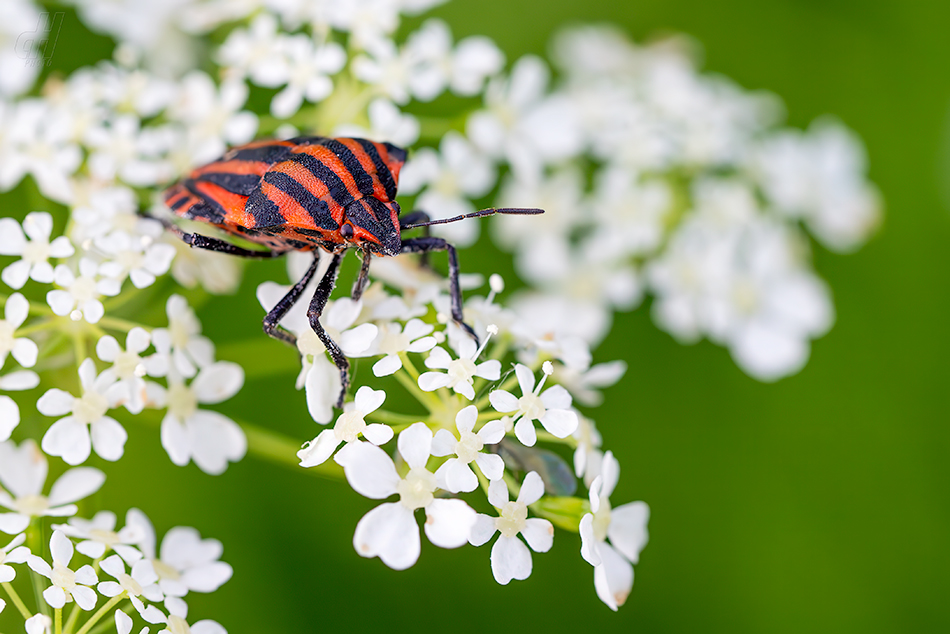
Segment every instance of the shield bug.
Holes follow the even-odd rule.
[[[163,193],[167,206],[181,218],[206,222],[230,234],[261,245],[267,250],[245,249],[219,239],[185,232],[165,219],[162,224],[190,246],[250,258],[274,258],[294,250],[315,252],[307,272],[263,319],[263,329],[268,335],[295,346],[295,337],[277,325],[299,298],[317,271],[320,252],[328,253],[331,260],[309,304],[308,317],[313,331],[320,338],[340,372],[342,389],[336,406],[341,407],[348,385],[349,361],[321,325],[319,319],[335,285],[344,253],[353,247],[362,253],[362,266],[352,292],[353,299],[359,299],[365,287],[370,263],[374,256],[390,257],[405,253],[448,252],[452,319],[475,338],[475,333],[463,320],[458,259],[455,247],[443,239],[428,235],[403,239],[401,233],[406,230],[496,214],[540,214],[540,209],[491,208],[452,218],[433,221],[421,210],[402,215],[396,199],[399,174],[408,153],[395,145],[354,138],[300,137],[288,140],[264,140],[231,149],[218,160],[198,168]]]

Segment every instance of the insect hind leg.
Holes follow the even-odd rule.
[[[424,254],[434,251],[447,251],[449,263],[449,280],[452,316],[454,321],[478,343],[478,338],[474,331],[464,320],[462,305],[462,299],[459,281],[459,266],[456,248],[445,240],[437,237],[420,237],[403,240],[401,253],[417,253]]]
[[[309,305],[308,316],[311,327],[328,351],[334,363],[340,371],[341,390],[335,407],[342,409],[345,395],[349,385],[349,362],[336,342],[331,339],[320,323],[319,319],[334,288],[342,259],[344,253],[339,253],[332,256],[331,262],[316,290]]]
[[[426,223],[431,221],[431,217],[426,211],[420,210],[414,210],[404,215],[399,218],[400,226],[400,231],[404,230],[408,226],[417,223]],[[420,254],[419,264],[426,268],[431,269],[428,252],[424,252]],[[431,237],[431,230],[429,226],[422,226],[423,237],[427,238]]]

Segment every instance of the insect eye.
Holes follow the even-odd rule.
[[[354,230],[352,224],[346,223],[341,226],[340,230],[340,234],[343,238],[348,239],[352,238],[354,235]]]

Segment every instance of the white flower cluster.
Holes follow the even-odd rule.
[[[165,625],[161,631],[176,634],[189,631],[178,625],[188,612],[184,599],[190,592],[211,593],[231,578],[232,568],[220,559],[223,550],[218,540],[202,539],[194,528],[176,527],[167,532],[157,552],[155,532],[147,516],[137,508],[129,510],[124,527],[117,530],[117,516],[110,511],[100,511],[91,519],[80,518],[77,503],[97,492],[106,480],[104,472],[88,466],[69,469],[44,493],[49,462],[33,441],[27,440],[18,445],[11,441],[0,442],[0,529],[14,538],[0,550],[0,582],[25,620],[26,633],[50,631],[49,607],[56,611],[57,631],[71,631],[74,626],[87,632],[114,609],[120,632],[129,633],[133,621],[123,609],[124,600],[147,624]],[[39,575],[43,604],[30,609],[12,584],[19,571]],[[39,532],[26,529],[47,516],[66,523],[53,525],[46,558]],[[62,609],[73,602],[66,629],[62,630]],[[225,631],[212,621],[205,621],[208,633]],[[0,612],[6,604],[0,600]]]
[[[650,291],[657,323],[685,343],[706,337],[728,347],[744,370],[767,381],[794,372],[807,361],[810,340],[828,331],[834,317],[828,289],[809,268],[806,229],[826,247],[843,251],[858,247],[875,225],[879,211],[858,141],[838,123],[822,119],[805,133],[777,129],[775,99],[746,93],[723,79],[701,75],[675,41],[641,48],[603,27],[568,30],[556,41],[557,82],[545,62],[529,55],[505,70],[505,56],[489,39],[475,36],[455,42],[447,24],[432,18],[397,40],[400,16],[424,12],[439,0],[178,0],[145,4],[128,0],[71,0],[85,23],[117,40],[114,58],[33,87],[37,69],[19,67],[0,46],[0,195],[31,179],[43,197],[68,207],[68,217],[24,209],[0,220],[0,280],[14,292],[1,295],[0,370],[11,358],[19,367],[0,376],[0,391],[28,390],[48,382],[35,405],[0,394],[0,507],[0,529],[15,537],[0,553],[0,582],[24,565],[51,582],[42,597],[52,610],[30,610],[12,593],[28,632],[75,631],[78,619],[105,597],[111,609],[127,598],[141,619],[172,634],[219,634],[224,628],[210,620],[188,625],[185,593],[213,591],[231,576],[218,544],[189,529],[172,529],[156,557],[155,536],[144,514],[131,510],[121,531],[109,511],[82,521],[75,503],[102,487],[105,475],[82,464],[93,454],[112,462],[124,455],[129,423],[162,412],[160,439],[172,462],[216,475],[256,448],[244,433],[253,427],[206,408],[235,396],[245,381],[240,365],[219,360],[194,311],[163,276],[216,293],[234,290],[241,279],[236,259],[185,246],[138,210],[161,207],[157,189],[255,136],[357,135],[417,148],[401,173],[400,191],[437,220],[471,212],[490,195],[502,206],[541,207],[543,216],[501,216],[493,223],[495,241],[514,252],[517,269],[536,290],[519,292],[508,309],[497,300],[505,284],[493,274],[487,295],[468,297],[463,314],[481,340],[476,342],[452,321],[447,282],[429,267],[406,258],[378,258],[369,273],[376,279],[357,301],[341,295],[328,303],[320,321],[347,358],[371,360],[372,378],[355,385],[342,413],[334,411],[341,379],[300,302],[280,322],[295,338],[302,365],[296,382],[316,423],[327,426],[297,453],[301,466],[323,470],[332,457],[357,493],[383,501],[355,526],[354,548],[398,570],[412,566],[420,555],[419,509],[428,541],[445,548],[484,545],[499,533],[489,555],[494,579],[503,584],[530,576],[533,556],[553,547],[555,526],[581,534],[581,556],[594,567],[595,592],[612,610],[623,604],[632,588],[634,566],[647,540],[648,509],[642,501],[611,508],[620,466],[578,404],[593,407],[626,370],[623,360],[594,365],[592,350],[609,331],[612,311],[631,309]],[[30,0],[15,0],[0,8],[0,45],[37,24],[40,11]],[[412,108],[449,94],[466,106],[462,117],[420,119]],[[382,377],[393,377],[426,414],[387,411]],[[136,322],[145,289],[166,301],[167,327]],[[23,532],[46,517],[68,517],[46,544],[24,542]],[[435,228],[462,247],[478,238],[477,221]],[[293,460],[293,445],[272,434],[260,456]],[[273,309],[288,287],[266,282],[256,290],[263,309]],[[48,454],[72,466],[44,496]],[[43,436],[13,443],[25,433],[21,415],[42,422]],[[294,283],[309,263],[309,254],[295,254],[287,263]],[[498,514],[477,514],[468,503],[479,490]],[[114,614],[117,632],[130,633],[133,620],[121,609]],[[478,276],[461,276],[464,291],[483,285]],[[60,609],[75,601],[63,631]],[[266,103],[263,113],[247,110],[248,103]]]

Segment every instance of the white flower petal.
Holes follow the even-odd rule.
[[[87,425],[79,422],[74,417],[70,416],[54,422],[44,435],[41,444],[43,451],[49,455],[62,457],[67,464],[74,465],[80,464],[88,458],[91,452],[91,441]]]
[[[601,562],[601,558],[599,552],[599,543],[594,534],[593,529],[594,514],[590,513],[586,513],[581,519],[579,526],[579,532],[581,539],[581,551],[582,558],[593,566],[598,566]]]
[[[443,387],[446,387],[451,384],[451,380],[446,373],[438,372],[425,372],[420,375],[418,379],[418,384],[421,389],[426,392],[431,392]]]
[[[382,390],[374,390],[368,386],[360,387],[355,396],[355,403],[356,409],[360,411],[365,416],[379,408],[385,400],[387,394]]]
[[[19,289],[23,287],[30,275],[31,269],[30,263],[24,260],[18,260],[5,268],[0,275],[0,279],[8,286],[14,289]],[[59,291],[65,293],[68,298],[69,294],[63,291]]]
[[[533,551],[537,552],[548,552],[553,545],[554,528],[549,520],[538,518],[530,518],[526,520],[526,526],[520,533],[525,539]]]
[[[244,383],[244,371],[238,364],[225,361],[219,361],[201,370],[190,386],[199,402],[205,404],[214,404],[219,403],[232,397],[240,390]]]
[[[370,443],[355,442],[349,444],[336,454],[335,461],[342,466],[349,483],[360,494],[373,499],[383,499],[395,493],[397,484],[400,480],[392,460],[383,450]]]
[[[121,458],[124,452],[124,448],[128,435],[122,425],[110,417],[106,416],[91,424],[91,438],[93,447],[98,455],[108,461],[116,461]]]
[[[533,372],[526,366],[522,364],[516,364],[515,371],[519,384],[523,394],[528,394],[532,392],[535,384],[535,380]]]
[[[375,445],[379,446],[388,442],[393,438],[394,434],[392,428],[386,425],[377,423],[377,424],[368,424],[362,433],[364,438]]]
[[[571,435],[577,429],[578,423],[577,415],[573,411],[561,409],[548,409],[540,420],[541,425],[550,433],[556,437],[560,438],[564,438]]]
[[[439,467],[435,474],[440,487],[448,491],[453,493],[474,491],[478,486],[478,479],[474,472],[468,464],[457,458],[449,459]]]
[[[57,586],[51,586],[44,591],[43,594],[44,599],[47,603],[49,605],[55,609],[60,609],[65,605],[66,597],[64,590]]]
[[[215,411],[198,410],[187,420],[187,426],[190,449],[192,459],[201,470],[211,475],[219,475],[226,470],[229,462],[237,462],[243,458],[247,449],[247,439],[242,429],[231,419]]]
[[[491,481],[502,478],[504,470],[504,461],[498,454],[479,453],[475,460],[483,475]]]
[[[401,432],[397,440],[399,453],[411,468],[424,468],[431,454],[431,447],[433,436],[431,430],[423,422],[417,422]]]
[[[509,494],[507,484],[502,480],[490,481],[488,493],[488,500],[495,508],[502,509],[509,501]]]
[[[440,457],[454,454],[458,439],[452,433],[445,429],[439,429],[434,436],[431,448],[432,455]]]
[[[493,381],[500,379],[501,365],[498,360],[489,360],[478,364],[474,375],[491,381]]]
[[[634,577],[634,570],[632,565],[607,543],[600,543],[600,550],[602,563],[595,567],[595,588],[599,598],[609,607],[613,610],[624,604],[632,588]]]
[[[538,501],[544,494],[544,483],[538,472],[532,471],[526,475],[522,484],[518,498],[518,501],[526,505],[531,505]]]
[[[567,409],[571,407],[572,399],[568,391],[563,386],[557,385],[549,388],[542,393],[540,397],[542,402],[547,409]]]
[[[470,533],[469,542],[474,546],[478,547],[488,542],[491,537],[495,534],[496,530],[495,519],[485,514],[477,514]]]
[[[305,383],[306,397],[308,410],[313,420],[321,424],[326,424],[333,420],[333,409],[341,389],[340,374],[336,367],[327,360],[326,356],[321,354],[315,357],[312,366],[306,376]]]
[[[54,562],[67,566],[70,562],[74,553],[74,549],[72,543],[69,539],[62,531],[56,530],[53,534],[50,541],[50,551]]]
[[[638,563],[639,554],[648,542],[648,533],[647,526],[649,519],[649,508],[646,503],[638,501],[630,503],[614,508],[611,513],[608,531],[608,536],[614,548],[621,553],[634,564]]]
[[[467,505],[464,501],[456,499],[435,499],[426,508],[426,521],[424,527],[427,537],[434,545],[444,548],[458,548],[467,542],[473,526],[476,520],[476,512]]]
[[[504,390],[495,390],[489,393],[489,401],[496,411],[503,413],[508,413],[516,411],[519,407],[517,398],[510,393]]]
[[[37,403],[37,410],[42,414],[46,416],[62,416],[71,412],[76,399],[72,394],[56,388],[52,388],[42,395]]]
[[[402,368],[402,361],[398,355],[391,354],[385,356],[373,365],[373,374],[378,377],[388,376],[393,374]]]
[[[522,444],[528,447],[533,446],[537,441],[536,431],[532,421],[522,416],[515,424],[515,435]]]
[[[417,561],[421,548],[419,532],[412,512],[400,503],[384,503],[367,513],[357,525],[354,536],[354,546],[358,554],[365,557],[378,556],[388,566],[396,570],[402,570],[410,567]]]
[[[71,590],[71,594],[77,605],[84,611],[89,611],[93,609],[97,602],[97,595],[93,589],[83,586],[77,586]]]
[[[182,575],[182,580],[191,591],[207,593],[214,592],[230,579],[233,574],[233,569],[229,564],[219,561],[215,561],[191,567]]]
[[[486,444],[497,444],[504,438],[505,432],[505,427],[504,422],[499,419],[487,422],[479,431],[477,435],[481,438],[482,442]]]
[[[495,543],[491,552],[491,567],[495,579],[499,584],[506,585],[513,579],[522,580],[529,578],[532,569],[532,561],[530,552],[526,545],[518,539],[513,537],[509,538],[502,535]]]
[[[325,429],[312,441],[303,448],[297,452],[297,456],[300,461],[300,466],[306,468],[316,466],[325,462],[333,453],[341,442],[332,429]]]

